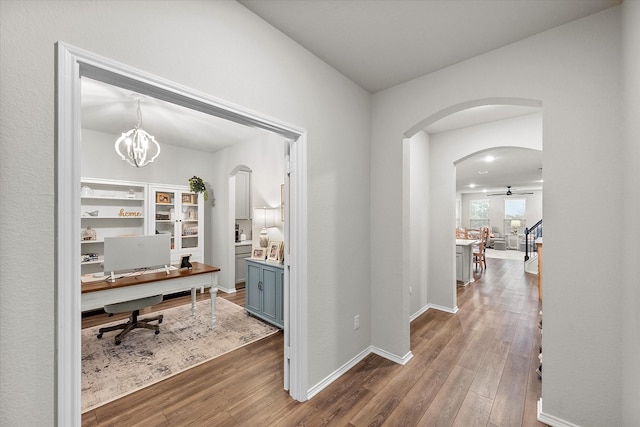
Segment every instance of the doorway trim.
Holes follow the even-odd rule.
[[[285,313],[289,312],[291,342],[284,352],[289,358],[291,385],[289,394],[298,401],[307,400],[306,380],[307,362],[307,344],[303,338],[307,312],[306,297],[307,254],[306,248],[306,130],[213,97],[142,71],[61,42],[56,42],[55,181],[55,308],[55,423],[60,426],[79,426],[81,422],[81,362],[80,261],[80,246],[78,238],[80,234],[80,158],[81,104],[80,77],[87,77],[144,94],[241,124],[267,130],[283,136],[292,142],[291,168],[297,172],[291,175],[290,208],[290,249],[296,254],[290,258],[290,304],[285,307]]]

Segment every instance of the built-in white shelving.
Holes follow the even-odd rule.
[[[105,237],[113,237],[129,235],[145,235],[147,228],[146,222],[147,204],[146,205],[148,184],[140,182],[123,181],[89,178],[81,178],[81,201],[80,205],[81,229],[80,241],[82,258],[81,263],[82,274],[101,272],[104,252],[103,246]],[[85,261],[92,253],[98,258]]]

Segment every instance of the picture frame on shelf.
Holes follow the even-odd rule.
[[[182,203],[191,204],[195,204],[197,199],[197,196],[194,194],[189,194],[191,193],[187,194],[182,194]]]
[[[171,202],[171,194],[169,193],[161,192],[157,192],[156,195],[156,203],[161,204],[170,204]]]
[[[260,260],[265,260],[267,248],[254,246],[252,249],[251,255],[251,259]]]
[[[270,241],[267,248],[267,261],[277,263],[281,263],[283,255],[283,241]]]

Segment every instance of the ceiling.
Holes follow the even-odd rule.
[[[538,190],[542,188],[542,151],[522,148],[495,148],[472,156],[456,165],[457,187],[457,192],[464,193],[474,193],[485,192],[489,194],[502,192],[506,193],[507,186],[511,186],[512,193],[521,190]],[[486,159],[490,155],[490,160]]]
[[[327,0],[305,1],[279,0],[238,0],[243,5],[372,94],[379,91],[569,22],[598,12],[620,3],[621,0],[366,0]]]
[[[371,93],[379,91],[568,22],[600,11],[620,3],[622,0],[475,0],[317,0],[313,1],[271,0],[239,0],[240,3]],[[159,143],[180,146],[202,151],[215,152],[242,141],[255,138],[264,132],[146,96],[141,103],[143,128],[155,136]],[[82,82],[82,128],[119,135],[135,126],[137,101],[131,92],[83,77]],[[525,155],[517,148],[493,153],[504,166],[481,178],[477,173],[478,159],[470,158],[457,165],[459,191],[474,191],[465,186],[472,181],[491,188],[497,188],[509,185],[531,187],[531,181],[541,180],[541,153]],[[428,133],[437,133],[538,111],[519,107],[493,106],[466,110],[447,117],[425,129]]]
[[[118,87],[84,77],[81,80],[81,119],[83,128],[115,135],[119,135],[133,128],[137,121],[137,98],[141,98],[142,128],[154,136],[160,145],[166,144],[208,152],[216,152],[237,143],[255,138],[264,133],[263,131],[150,97],[140,95]]]

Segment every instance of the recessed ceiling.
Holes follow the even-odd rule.
[[[369,92],[373,93],[404,82],[534,35],[552,28],[620,4],[622,0],[427,0],[328,0],[306,1],[276,0],[238,0],[246,7]]]
[[[234,122],[160,100],[144,95],[141,103],[142,121],[142,128],[154,136],[158,143],[177,146],[207,152],[216,152],[237,143],[253,139],[263,135],[265,131],[238,124]],[[116,137],[133,128],[137,121],[137,95],[127,90],[84,77],[81,80],[81,118],[82,128],[112,134]]]

